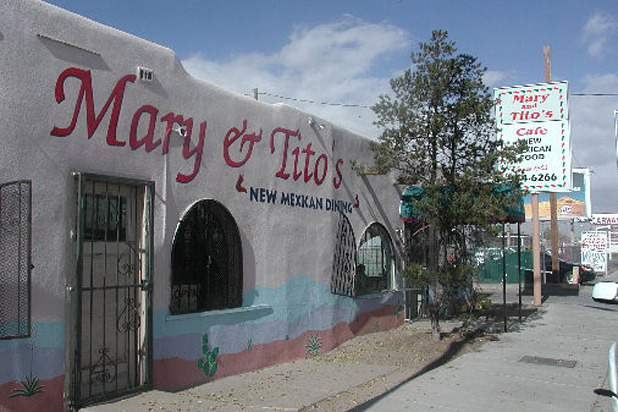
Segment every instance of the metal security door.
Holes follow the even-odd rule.
[[[150,285],[152,217],[152,184],[98,176],[79,174],[78,179],[78,228],[77,233],[78,259],[75,294],[76,335],[74,352],[73,397],[77,407],[142,389],[150,384],[151,362],[151,290]]]

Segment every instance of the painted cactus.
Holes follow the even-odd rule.
[[[310,356],[317,356],[319,353],[320,349],[322,346],[322,342],[320,337],[316,334],[312,335],[311,335],[307,338],[305,346],[307,354]]]
[[[202,337],[202,349],[203,357],[197,360],[197,364],[198,368],[200,368],[206,376],[212,376],[216,373],[218,366],[216,358],[219,353],[219,347],[215,347],[211,350],[209,347],[208,336],[209,335],[205,334]]]

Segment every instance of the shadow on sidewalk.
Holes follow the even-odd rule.
[[[449,347],[444,354],[423,368],[389,390],[364,403],[349,410],[349,412],[361,412],[366,410],[404,385],[432,370],[440,367],[446,364],[458,356],[466,346],[474,341],[474,340],[484,336],[489,340],[500,340],[494,335],[503,333],[501,329],[503,323],[492,321],[491,315],[479,324],[475,325],[473,329],[469,330],[454,329],[451,333],[462,333],[463,339],[453,342]],[[525,321],[536,319],[543,314],[537,309],[531,308],[527,308],[522,311],[522,324],[518,321],[510,322],[509,333],[516,333],[520,332],[523,326],[530,327],[531,325]],[[508,319],[517,318],[517,305],[508,305]]]
[[[388,391],[350,410],[350,412],[360,412],[365,410],[373,405],[383,398],[389,395],[390,393],[395,391],[405,384],[426,373],[434,369],[444,365],[457,356],[466,345],[480,336],[484,335],[484,331],[478,330],[467,334],[463,340],[452,343],[444,354],[434,361],[419,371],[397,385]]]

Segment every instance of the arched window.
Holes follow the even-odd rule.
[[[365,294],[387,290],[391,285],[394,261],[393,256],[393,248],[391,239],[386,229],[380,223],[372,223],[366,230],[362,236],[356,256],[356,287],[357,295]]]
[[[170,311],[174,314],[190,313],[233,308],[242,306],[243,277],[242,272],[242,253],[240,236],[235,220],[224,206],[214,200],[202,200],[195,204],[183,217],[177,229],[172,246],[172,278]]]

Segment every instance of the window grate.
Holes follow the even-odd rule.
[[[182,219],[177,230],[172,249],[172,277],[170,310],[172,314],[178,314],[235,308],[242,306],[242,297],[243,283],[241,242],[238,229],[234,219],[224,206],[214,200],[202,200],[193,206]]]
[[[30,294],[31,246],[31,181],[20,181],[0,185],[0,338],[14,338],[30,336]]]
[[[354,233],[350,223],[346,216],[340,212],[339,217],[336,238],[336,242],[333,260],[333,264],[331,282],[331,293],[336,294],[353,297],[355,296],[355,255],[356,249]]]

